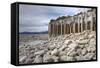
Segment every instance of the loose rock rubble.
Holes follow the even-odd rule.
[[[95,60],[96,58],[96,35],[95,31],[88,31],[88,30],[81,33],[69,34],[68,34],[55,37],[52,37],[50,38],[45,42],[44,43],[32,46],[33,45],[19,45],[19,62],[20,64],[31,63],[40,63],[55,62],[69,61],[73,61],[88,60]]]

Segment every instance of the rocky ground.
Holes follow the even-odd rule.
[[[69,61],[73,61],[88,60],[95,60],[96,58],[96,35],[95,31],[83,31],[85,32],[72,34],[65,35],[54,37],[49,38],[49,40],[47,40],[47,41],[40,44],[34,46],[32,45],[20,45],[19,48],[19,63],[21,64],[36,63],[40,63],[55,62]]]

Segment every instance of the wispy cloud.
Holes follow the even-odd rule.
[[[88,9],[86,8],[80,8],[66,7],[56,7],[52,6],[54,7],[50,6],[46,6],[32,5],[20,5],[19,10],[19,25],[20,23],[19,27],[19,31],[22,32],[36,32],[47,31],[48,29],[48,24],[51,19],[55,19],[60,16],[64,16],[71,15],[71,16],[77,14],[78,12],[85,11]]]

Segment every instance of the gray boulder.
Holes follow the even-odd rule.
[[[83,48],[81,52],[82,55],[85,55],[87,53],[87,49],[85,48]]]
[[[20,63],[24,63],[27,58],[27,56],[23,56],[21,57],[20,57],[19,61]]]
[[[65,51],[63,50],[65,49],[69,46],[65,45],[63,45],[57,50],[61,51]]]
[[[35,58],[33,63],[42,63],[43,62],[43,58],[39,55],[38,54]]]
[[[89,40],[90,39],[86,39],[84,40],[80,40],[76,42],[80,45],[83,45],[88,44]]]
[[[43,58],[43,62],[54,62],[54,60],[51,55],[45,54],[44,54]]]
[[[72,43],[72,40],[65,40],[64,44],[68,45]]]
[[[27,58],[24,63],[27,63],[28,64],[33,62],[34,60],[35,59]]]
[[[93,58],[95,54],[93,53],[88,53],[84,56],[85,60],[89,60],[93,59]]]
[[[55,48],[52,52],[51,50],[51,55],[58,55],[58,53],[59,53],[57,48]]]
[[[78,47],[78,44],[77,43],[73,43],[67,46],[70,48],[74,48]]]
[[[67,61],[67,56],[64,55],[60,57],[60,61]]]
[[[69,52],[68,51],[67,55],[72,57],[76,56],[77,52],[74,50],[73,50]]]
[[[60,51],[59,54],[59,56],[67,55],[67,52],[65,51]]]
[[[74,58],[69,56],[63,55],[65,56],[62,56],[60,57],[60,61],[74,61]]]
[[[73,58],[77,61],[82,60],[84,60],[84,57],[82,56],[76,56]]]
[[[35,52],[34,55],[43,55],[45,52],[45,50],[42,50]]]

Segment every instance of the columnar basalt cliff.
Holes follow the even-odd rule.
[[[96,30],[96,10],[95,9],[91,9],[85,12],[81,12],[73,16],[64,16],[60,17],[55,20],[52,19],[49,23],[48,29],[49,33],[49,36],[52,37],[53,36],[54,37],[55,36],[67,34],[74,33],[84,32],[82,31],[87,30],[92,30],[92,31]]]

